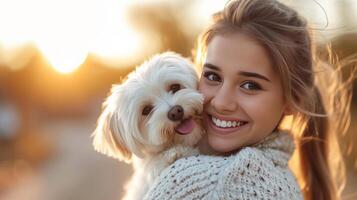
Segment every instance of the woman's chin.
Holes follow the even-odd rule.
[[[217,137],[217,136],[212,134],[208,134],[207,137],[207,142],[209,146],[212,150],[218,154],[229,154],[233,152],[233,151],[237,151],[237,149],[239,149],[241,145],[237,143],[237,141],[230,139],[232,138],[227,138]]]

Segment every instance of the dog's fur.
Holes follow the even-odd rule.
[[[127,186],[125,198],[129,200],[143,199],[149,187],[162,170],[176,160],[181,157],[192,155],[198,153],[194,147],[200,139],[203,133],[200,117],[202,110],[203,96],[197,92],[198,76],[191,62],[172,52],[168,52],[155,56],[144,63],[128,76],[127,80],[121,84],[113,86],[110,95],[103,104],[103,111],[99,117],[97,126],[93,134],[94,139],[93,144],[96,150],[109,156],[117,158],[120,160],[133,163],[134,170],[134,174]],[[194,119],[195,127],[189,134],[182,135],[177,133],[175,129],[186,119]],[[170,109],[179,104],[183,109],[183,118],[179,120],[170,120],[168,116]],[[143,110],[148,104],[153,108],[148,115],[143,114]],[[182,88],[177,91],[170,91],[172,84],[179,84]]]

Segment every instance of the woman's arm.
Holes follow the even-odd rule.
[[[158,199],[163,200],[186,199],[214,199],[215,191],[218,181],[229,164],[229,159],[222,157],[198,155],[199,156],[193,156],[180,159],[164,170],[152,185],[145,198],[147,200],[156,200]]]

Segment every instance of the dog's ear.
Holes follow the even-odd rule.
[[[92,135],[93,139],[93,145],[95,149],[99,152],[126,162],[130,162],[132,155],[125,143],[122,135],[126,133],[123,127],[123,123],[118,114],[117,110],[117,106],[120,101],[120,85],[112,87],[112,93],[104,103],[103,105],[104,109],[98,120],[96,128]]]

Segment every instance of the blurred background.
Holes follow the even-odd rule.
[[[198,35],[209,22],[211,14],[223,8],[226,0],[44,0],[0,0],[0,200],[95,200],[99,199],[112,200],[119,199],[123,191],[123,185],[128,179],[132,171],[129,165],[96,153],[91,145],[91,136],[101,109],[101,105],[109,91],[112,84],[117,83],[136,66],[155,53],[172,50],[190,58]],[[331,45],[335,53],[342,58],[357,52],[357,0],[280,0],[296,9],[308,19],[316,34],[316,40],[320,46]],[[348,170],[347,183],[343,199],[357,199],[357,161],[356,133],[357,127],[357,100],[355,95],[351,109],[353,113],[351,127],[347,134],[341,137],[341,144]]]

